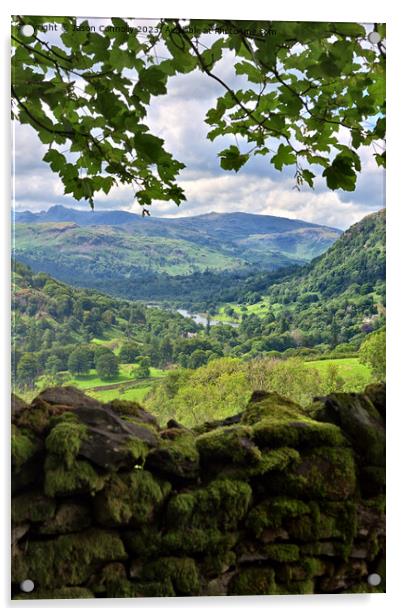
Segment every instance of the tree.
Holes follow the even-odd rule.
[[[379,381],[384,381],[386,377],[386,332],[385,329],[375,332],[366,337],[360,348],[359,361],[371,368],[372,376]]]
[[[39,372],[39,368],[38,363],[35,357],[32,353],[25,353],[21,358],[18,363],[17,370],[17,381],[23,385],[30,387],[34,387],[35,379]]]
[[[139,363],[138,367],[135,368],[132,373],[134,377],[139,379],[148,378],[150,375],[150,358],[146,356],[141,356],[143,357],[138,357],[138,361]]]
[[[55,355],[50,355],[47,360],[45,364],[45,371],[50,374],[55,375],[60,371],[62,370],[62,363],[60,359]]]
[[[133,342],[127,342],[122,345],[119,355],[119,359],[121,363],[134,363],[139,355],[140,351],[138,344]]]
[[[119,363],[117,358],[111,350],[105,348],[105,352],[100,353],[96,359],[96,370],[98,375],[101,379],[105,379],[112,378],[118,376],[119,372]]]
[[[76,375],[81,375],[86,374],[90,371],[91,363],[91,359],[87,350],[83,347],[76,347],[70,354],[68,358],[68,370],[72,373]]]
[[[210,141],[228,134],[234,142],[218,153],[222,169],[238,172],[253,156],[268,156],[273,167],[280,171],[286,166],[294,167],[296,188],[305,183],[312,187],[320,169],[329,189],[354,190],[357,176],[361,168],[360,147],[373,145],[376,164],[385,166],[385,69],[384,24],[374,24],[372,28],[380,34],[381,42],[375,45],[369,44],[365,27],[356,23],[193,20],[164,19],[146,33],[140,33],[130,20],[112,19],[112,25],[98,34],[86,20],[79,24],[74,17],[53,17],[61,33],[59,39],[50,45],[40,28],[48,17],[16,16],[12,25],[12,115],[22,123],[31,125],[48,148],[44,159],[61,179],[66,192],[77,200],[86,199],[93,208],[97,191],[108,193],[113,185],[119,183],[134,186],[135,198],[140,205],[149,205],[155,200],[169,200],[179,205],[186,197],[177,181],[178,174],[185,165],[165,150],[163,140],[150,132],[145,122],[152,97],[165,95],[171,76],[199,71],[222,87],[222,94],[206,115]],[[234,74],[226,83],[216,72],[216,63],[227,53],[235,53]],[[20,33],[22,24],[32,24],[35,34],[26,38]],[[340,139],[341,128],[348,138]],[[74,152],[74,158],[64,154]]]
[[[208,356],[204,350],[200,349],[195,349],[191,354],[189,358],[188,365],[189,368],[195,369],[207,363],[208,359]]]

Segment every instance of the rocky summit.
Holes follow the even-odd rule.
[[[105,405],[70,387],[51,388],[41,393],[29,406],[14,396],[12,404],[12,597],[16,599],[165,597],[170,596],[298,594],[385,592],[385,386],[372,384],[361,394],[335,394],[319,399],[306,410],[274,393],[255,392],[243,414],[188,429],[173,419],[164,427],[138,404],[117,400]],[[34,581],[33,593],[21,592],[20,583],[27,579]],[[381,575],[381,585],[369,586],[367,579],[372,572]]]

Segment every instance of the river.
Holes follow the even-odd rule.
[[[198,313],[192,313],[185,309],[177,309],[177,312],[183,316],[183,317],[190,318],[197,324],[203,325],[206,328],[208,321],[207,317],[202,314]],[[224,322],[213,319],[210,319],[210,325],[229,325],[233,327],[239,327],[239,323],[231,322]]]

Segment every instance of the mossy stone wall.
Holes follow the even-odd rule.
[[[171,420],[165,428],[137,404],[117,401],[103,405],[71,387],[47,389],[28,406],[18,399],[13,399],[12,426],[12,598],[25,599],[230,595],[385,592],[385,387],[372,385],[361,394],[334,394],[318,400],[307,411],[273,393],[254,392],[245,412],[221,422],[208,423],[190,430]],[[36,586],[31,594],[20,591],[20,583],[29,578]],[[380,574],[382,584],[372,587],[368,582],[369,574]]]

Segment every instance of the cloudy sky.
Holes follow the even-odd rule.
[[[198,71],[187,75],[175,76],[169,83],[168,94],[163,97],[153,97],[147,121],[151,131],[164,139],[166,149],[187,166],[179,175],[179,182],[185,191],[188,200],[180,206],[163,202],[153,205],[152,216],[187,216],[211,212],[230,212],[239,211],[296,218],[344,229],[371,212],[384,207],[384,170],[377,167],[371,150],[367,148],[361,150],[363,167],[354,193],[328,190],[322,178],[317,181],[314,190],[304,186],[299,193],[294,188],[293,170],[285,168],[282,172],[275,170],[267,157],[253,157],[238,173],[225,171],[220,168],[217,153],[235,141],[229,137],[216,139],[213,143],[206,138],[209,127],[204,122],[205,114],[223,90],[219,84]],[[81,208],[89,207],[83,202],[76,202],[72,197],[64,195],[61,181],[41,159],[47,150],[29,126],[14,124],[14,207],[18,210],[43,211],[56,204]],[[138,213],[142,209],[135,203],[131,187],[114,187],[107,196],[102,193],[95,199],[95,209],[124,209]],[[231,84],[233,69],[233,56],[229,53],[216,65],[215,72]]]

